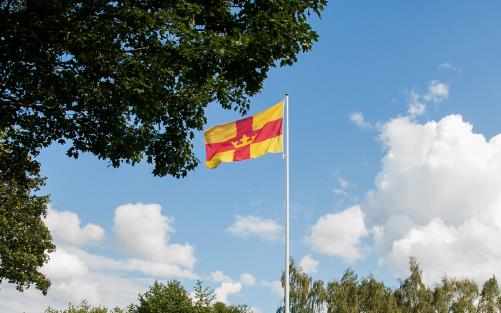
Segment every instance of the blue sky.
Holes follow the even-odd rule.
[[[291,171],[291,255],[318,279],[339,278],[348,266],[362,275],[373,273],[393,287],[404,274],[407,257],[414,254],[422,263],[427,282],[432,283],[443,273],[471,277],[480,282],[491,274],[500,275],[501,203],[497,196],[501,190],[500,139],[489,140],[501,132],[501,40],[501,2],[497,1],[349,1],[330,1],[321,19],[311,21],[321,38],[293,67],[272,69],[261,93],[252,99],[252,115],[281,100],[286,91],[290,93]],[[58,307],[81,296],[90,296],[90,300],[108,305],[130,303],[155,280],[180,279],[190,291],[196,276],[218,291],[221,299],[233,304],[249,304],[258,312],[274,312],[280,303],[280,295],[274,287],[283,269],[284,245],[280,228],[283,224],[284,164],[280,155],[268,155],[256,160],[222,165],[214,171],[200,166],[185,179],[153,177],[148,164],[116,169],[91,155],[83,155],[77,160],[67,158],[62,146],[53,146],[41,153],[42,172],[48,179],[45,191],[51,194],[51,229],[61,252],[46,272],[53,275],[54,287],[45,298],[33,290],[20,295],[7,286],[0,294],[0,310],[22,309],[39,312],[49,305]],[[236,112],[224,111],[215,103],[207,109],[208,127],[241,118]],[[195,153],[201,161],[205,159],[202,132],[195,138]],[[156,227],[136,228],[128,216],[136,216],[139,224],[153,221]],[[120,296],[108,287],[114,284],[123,286]],[[140,238],[144,229],[152,232],[152,237]],[[154,270],[160,263],[175,268]],[[179,252],[179,259],[161,253]]]

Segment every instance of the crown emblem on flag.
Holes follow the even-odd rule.
[[[232,141],[231,143],[234,147],[235,149],[241,147],[251,144],[256,136],[250,136],[250,137],[245,134],[237,141]]]

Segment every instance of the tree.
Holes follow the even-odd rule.
[[[395,290],[385,286],[383,282],[377,281],[373,275],[360,279],[353,270],[347,269],[340,280],[333,280],[328,282],[325,288],[322,281],[313,281],[311,277],[304,273],[291,262],[291,280],[290,307],[291,313],[312,313],[316,312],[339,313],[430,313],[501,313],[501,292],[496,279],[494,276],[485,282],[480,295],[478,285],[472,279],[457,279],[444,276],[439,284],[437,284],[431,289],[424,284],[420,267],[416,259],[411,257],[409,261],[410,276],[401,281],[399,288]],[[276,312],[280,313],[285,312],[282,305]],[[282,283],[284,279],[282,274]]]
[[[245,305],[232,306],[232,305],[229,306],[221,302],[215,302],[211,308],[211,313],[251,313],[251,311],[249,307]]]
[[[372,275],[359,281],[357,276],[353,270],[349,269],[344,272],[343,278],[339,281],[332,281],[327,284],[326,297],[326,308],[328,313],[356,313],[360,312],[373,313],[394,313],[399,312],[395,298],[391,289],[384,286],[384,283],[377,281]]]
[[[440,313],[447,313],[451,312],[455,299],[455,281],[447,277],[443,277],[440,284],[436,285],[433,291],[433,307],[435,312]]]
[[[50,286],[50,281],[38,270],[48,259],[48,253],[54,251],[55,247],[48,229],[41,219],[46,213],[48,200],[48,196],[38,196],[34,194],[44,183],[44,179],[38,175],[39,169],[39,164],[29,158],[27,151],[12,145],[0,130],[0,283],[4,280],[15,284],[17,289],[21,291],[33,284],[45,294]]]
[[[309,51],[318,37],[307,21],[311,13],[319,15],[328,0],[282,0],[274,1],[244,0],[178,1],[136,0],[114,1],[92,0],[47,1],[33,0],[1,0],[0,8],[0,140],[10,149],[0,151],[0,175],[2,187],[16,190],[2,190],[2,207],[15,202],[19,195],[37,202],[36,208],[25,204],[18,208],[33,211],[19,214],[44,216],[43,198],[37,198],[34,193],[41,183],[37,156],[42,149],[54,143],[66,144],[68,156],[76,158],[83,152],[89,152],[117,167],[124,163],[135,164],[143,160],[153,165],[153,175],[183,177],[199,163],[192,150],[195,131],[202,129],[206,123],[205,110],[210,103],[218,103],[225,109],[233,109],[245,114],[249,106],[249,98],[260,90],[270,68],[277,66],[293,65],[299,52]],[[26,242],[19,242],[16,248],[19,253],[32,255],[34,260],[21,276],[13,279],[21,289],[32,282],[45,292],[49,282],[35,270],[47,260],[47,253],[54,247],[46,239],[48,235],[40,220],[29,219],[32,233],[42,237],[40,243],[45,249],[32,250]],[[0,264],[21,260],[8,249],[1,249]],[[11,216],[2,212],[2,223],[14,224]],[[0,278],[11,279],[12,272],[0,271]],[[12,168],[18,168],[16,175],[4,175]],[[2,226],[2,239],[10,236]],[[9,153],[19,153],[20,158],[11,157]]]
[[[132,307],[131,312],[134,313],[192,313],[194,312],[191,300],[187,292],[178,281],[170,281],[165,284],[155,282],[145,294],[139,295],[139,304]]]
[[[86,300],[82,300],[81,304],[77,306],[69,304],[66,309],[60,310],[54,309],[50,307],[43,312],[48,313],[198,313],[202,312],[213,313],[251,313],[249,307],[245,305],[234,306],[214,301],[214,292],[211,288],[204,287],[201,281],[197,281],[193,295],[191,297],[179,281],[172,280],[165,283],[156,282],[143,294],[138,295],[139,304],[131,304],[125,309],[117,307],[113,309],[108,309],[103,306],[91,306]]]
[[[201,130],[206,122],[204,111],[209,103],[216,102],[226,109],[236,109],[243,113],[248,109],[248,99],[260,90],[270,68],[280,65],[290,65],[297,61],[297,54],[311,49],[318,37],[306,20],[312,11],[319,15],[327,0],[289,0],[267,1],[246,0],[178,1],[131,0],[121,1],[73,1],[3,0],[1,6],[0,33],[0,64],[0,127],[17,145],[28,147],[33,154],[54,142],[68,143],[68,156],[77,157],[80,152],[90,152],[116,166],[124,162],[134,164],[144,159],[154,165],[153,174],[183,177],[199,163],[192,151],[193,130]]]
[[[68,305],[66,309],[58,310],[50,307],[45,310],[44,313],[125,313],[125,311],[117,307],[111,310],[109,310],[103,306],[93,307],[85,300],[83,300],[79,306],[75,306],[71,304]]]
[[[213,313],[250,313],[249,307],[245,306],[235,306],[229,305],[219,302],[214,302],[213,292],[210,288],[205,288],[200,281],[197,282],[193,299],[191,299],[188,293],[178,281],[170,281],[165,284],[155,282],[145,294],[139,295],[139,304],[130,306],[127,313],[198,313],[202,312]]]
[[[451,313],[462,313],[464,312],[473,313],[477,312],[478,294],[478,288],[477,284],[473,281],[468,279],[464,279],[460,280],[456,280],[454,284],[454,302],[451,307]]]
[[[210,312],[211,306],[215,299],[215,295],[213,290],[208,287],[204,287],[201,281],[197,280],[195,287],[193,298],[193,304],[195,308],[196,313],[203,313]]]
[[[323,283],[322,281],[314,281],[310,276],[303,272],[300,267],[296,266],[295,262],[291,258],[289,265],[290,289],[290,313],[309,313],[320,312],[323,307],[325,293]],[[282,273],[281,280],[283,288],[285,285],[285,273]],[[284,306],[281,306],[277,311],[277,313],[281,313],[285,312]]]
[[[360,308],[360,312],[373,313],[395,313],[399,312],[395,298],[391,289],[387,287],[385,287],[384,283],[377,281],[374,276],[370,275],[368,278],[364,278],[359,284],[358,291],[359,304]]]
[[[497,284],[497,279],[493,276],[485,282],[482,288],[479,305],[479,312],[484,313],[497,313],[501,312],[501,295],[498,283]]]
[[[348,268],[344,273],[340,281],[333,281],[328,283],[326,289],[327,295],[326,300],[328,313],[351,313],[360,312],[360,306],[358,294],[358,278],[355,272]]]
[[[409,313],[432,312],[433,294],[422,281],[422,272],[416,259],[411,257],[409,261],[410,272],[410,276],[401,282],[400,287],[395,291],[395,295],[399,308],[405,313]]]

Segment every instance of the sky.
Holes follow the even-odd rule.
[[[494,274],[501,277],[501,61],[501,1],[379,1],[339,0],[329,2],[321,19],[312,19],[312,25],[321,37],[309,53],[301,54],[295,66],[271,70],[261,93],[252,98],[250,115],[259,112],[283,99],[285,92],[290,93],[291,256],[312,278],[325,280],[339,279],[346,268],[352,268],[361,276],[372,274],[390,286],[398,286],[398,280],[407,274],[408,257],[415,256],[422,266],[425,282],[432,285],[444,275],[471,278],[481,283]],[[48,306],[60,308],[85,298],[92,304],[124,306],[132,302],[155,281],[180,280],[190,293],[198,278],[214,289],[218,300],[231,304],[249,304],[255,313],[274,312],[281,302],[280,276],[284,266],[284,163],[280,154],[273,154],[254,160],[225,164],[212,171],[201,165],[183,179],[153,177],[150,165],[126,166],[117,169],[91,155],[84,154],[77,160],[66,158],[64,147],[54,145],[41,153],[42,173],[49,178],[43,192],[51,194],[51,202],[46,221],[58,248],[42,271],[53,281],[47,297],[33,288],[21,293],[5,283],[0,292],[0,312],[41,312]],[[216,103],[207,109],[208,127],[242,118],[235,112],[222,110]],[[195,152],[200,161],[206,159],[201,131],[195,138]]]

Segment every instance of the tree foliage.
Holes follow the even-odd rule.
[[[67,308],[65,309],[60,310],[54,309],[50,307],[46,309],[44,313],[126,313],[126,310],[121,309],[117,307],[113,309],[110,310],[103,306],[98,306],[94,307],[89,304],[86,300],[82,300],[81,304],[77,306],[73,305],[74,304],[69,304]]]
[[[180,1],[128,0],[124,1],[80,0],[65,1],[5,0],[1,3],[0,35],[0,89],[0,128],[19,146],[28,147],[30,152],[35,152],[55,141],[69,144],[68,155],[76,157],[83,151],[92,153],[116,166],[123,162],[135,164],[143,159],[154,164],[153,174],[184,176],[199,163],[192,151],[193,131],[202,129],[206,121],[204,111],[209,103],[216,102],[226,109],[248,110],[248,98],[260,90],[270,68],[278,65],[290,65],[297,61],[298,53],[310,50],[317,36],[306,20],[310,13],[320,14],[327,0],[280,0],[276,1],[242,0]]]
[[[401,282],[400,288],[396,290],[395,294],[398,305],[403,313],[431,312],[432,293],[422,281],[422,272],[415,258],[411,258],[409,264],[410,276]]]
[[[430,288],[424,284],[420,267],[415,258],[410,258],[409,267],[410,276],[400,281],[398,288],[389,288],[372,276],[360,279],[353,270],[347,269],[341,279],[327,282],[315,281],[292,262],[290,270],[291,276],[290,313],[360,313],[483,313],[501,313],[501,294],[497,280],[494,276],[485,282],[480,292],[474,280],[466,279],[455,279],[444,277],[441,282]],[[282,305],[276,312],[280,313],[285,310]],[[282,284],[286,281],[282,277]]]
[[[494,275],[493,277],[486,281],[483,286],[480,296],[479,311],[483,313],[497,313],[501,312],[501,295],[500,288]]]
[[[208,287],[204,287],[201,281],[197,280],[195,287],[193,298],[193,303],[196,313],[209,313],[211,310],[211,305],[215,300],[215,295],[213,291]]]
[[[290,311],[293,313],[297,312],[310,313],[315,312],[321,308],[325,298],[323,282],[321,281],[315,281],[308,275],[303,272],[300,268],[296,266],[295,262],[291,258],[289,267],[290,281]],[[285,313],[284,306],[281,306],[276,312]],[[281,279],[283,286],[285,283],[285,275],[283,272]]]
[[[108,1],[98,0],[1,0],[0,5],[0,141],[3,147],[0,151],[1,217],[0,224],[0,278],[16,283],[20,290],[32,283],[46,293],[50,282],[37,270],[47,259],[47,253],[54,249],[47,230],[40,219],[45,213],[46,197],[34,195],[43,182],[36,158],[42,149],[54,143],[66,144],[68,156],[76,158],[83,152],[89,152],[117,167],[124,163],[135,164],[143,160],[153,165],[153,175],[183,177],[199,163],[192,150],[195,131],[202,129],[206,121],[205,110],[210,103],[219,103],[223,109],[234,109],[244,113],[248,109],[250,97],[260,90],[269,70],[276,66],[293,65],[299,53],[310,50],[318,37],[307,21],[311,12],[319,16],[327,0],[282,0],[272,1],[250,0],[170,1],[142,0]]]
[[[290,313],[402,313],[406,312],[429,313],[501,313],[501,292],[497,281],[494,276],[486,281],[480,291],[476,283],[468,279],[454,279],[443,277],[441,281],[430,288],[423,283],[422,272],[416,258],[410,258],[409,277],[402,280],[397,288],[390,288],[371,275],[360,279],[352,269],[346,270],[340,280],[333,280],[326,283],[320,280],[314,280],[292,261],[290,265]],[[79,306],[70,305],[64,310],[47,309],[45,313],[210,313],[250,313],[249,306],[234,306],[215,301],[214,291],[197,281],[194,292],[191,296],[177,280],[164,283],[155,282],[145,294],[139,294],[139,303],[124,309],[117,308],[109,310],[101,306],[92,307],[85,301]],[[279,313],[284,312],[284,305],[276,309]],[[286,280],[282,274],[282,284]]]
[[[5,280],[16,285],[17,289],[21,291],[33,284],[45,294],[50,285],[50,281],[38,270],[48,259],[48,253],[55,251],[51,236],[48,229],[41,219],[46,213],[48,200],[48,196],[38,196],[34,194],[44,183],[44,179],[38,175],[38,163],[30,159],[26,151],[10,145],[4,134],[0,131],[0,283]]]
[[[199,313],[203,312],[208,313],[250,313],[248,306],[234,306],[215,301],[214,291],[209,288],[203,286],[202,282],[198,281],[192,298],[180,282],[175,280],[164,283],[156,282],[144,294],[140,294],[138,298],[138,304],[131,304],[126,309],[116,308],[110,310],[102,306],[93,307],[87,303],[84,299],[79,306],[75,306],[70,303],[66,309],[60,310],[50,308],[46,309],[44,313]]]

